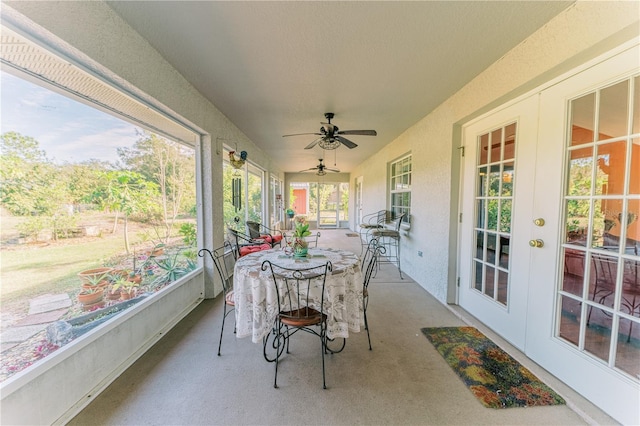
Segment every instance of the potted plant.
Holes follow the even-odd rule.
[[[106,281],[109,275],[113,270],[113,268],[107,267],[102,267],[100,268],[95,268],[87,270],[82,271],[77,274],[84,283],[94,286],[103,281]]]
[[[108,280],[113,269],[106,267],[101,268],[97,268],[84,271],[77,274],[81,278],[82,284],[83,289],[92,289],[98,287],[104,288],[109,284]]]
[[[296,219],[295,224],[295,228],[293,234],[292,240],[289,244],[293,251],[294,257],[306,257],[308,252],[308,243],[304,238],[312,234],[308,229],[309,225],[304,218],[300,219]]]
[[[139,284],[134,281],[131,281],[127,278],[122,277],[117,279],[111,288],[111,292],[119,292],[120,298],[122,300],[128,300],[136,296]]]
[[[92,288],[83,288],[78,295],[78,300],[83,306],[85,310],[89,308],[100,304],[103,302],[104,294],[104,288],[96,286]]]

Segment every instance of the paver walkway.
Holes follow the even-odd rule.
[[[27,316],[11,322],[5,327],[4,320],[2,329],[0,332],[0,351],[3,352],[29,339],[46,328],[51,323],[56,321],[67,313],[72,304],[68,294],[47,294],[39,296],[29,301],[29,312]]]

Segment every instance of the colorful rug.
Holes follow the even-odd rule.
[[[564,399],[542,382],[532,373],[480,332],[473,327],[438,327],[420,329],[423,333],[459,376],[481,403],[487,407],[498,408],[556,405],[565,404]]]

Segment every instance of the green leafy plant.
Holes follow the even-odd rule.
[[[192,223],[182,223],[178,232],[183,238],[184,243],[189,246],[195,246],[197,239],[196,228],[196,224]]]

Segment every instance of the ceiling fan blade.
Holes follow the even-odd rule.
[[[340,171],[336,169],[324,168],[324,170],[332,172],[340,173]]]
[[[313,171],[317,170],[317,167],[312,167],[314,168],[305,169],[298,172],[299,173],[305,173],[303,172]]]
[[[321,136],[320,138],[319,138],[315,140],[304,148],[305,149],[310,149],[314,147],[317,143],[323,139]]]
[[[293,134],[283,135],[282,137],[296,136],[305,135],[315,135],[322,136],[322,134],[320,133],[314,132],[316,133],[305,133]]]
[[[338,131],[337,134],[340,135],[358,135],[373,136],[377,136],[377,132],[374,130],[345,130],[343,131]]]
[[[351,141],[343,137],[335,135],[335,139],[340,142],[348,148],[352,149],[358,146],[358,145]]]

